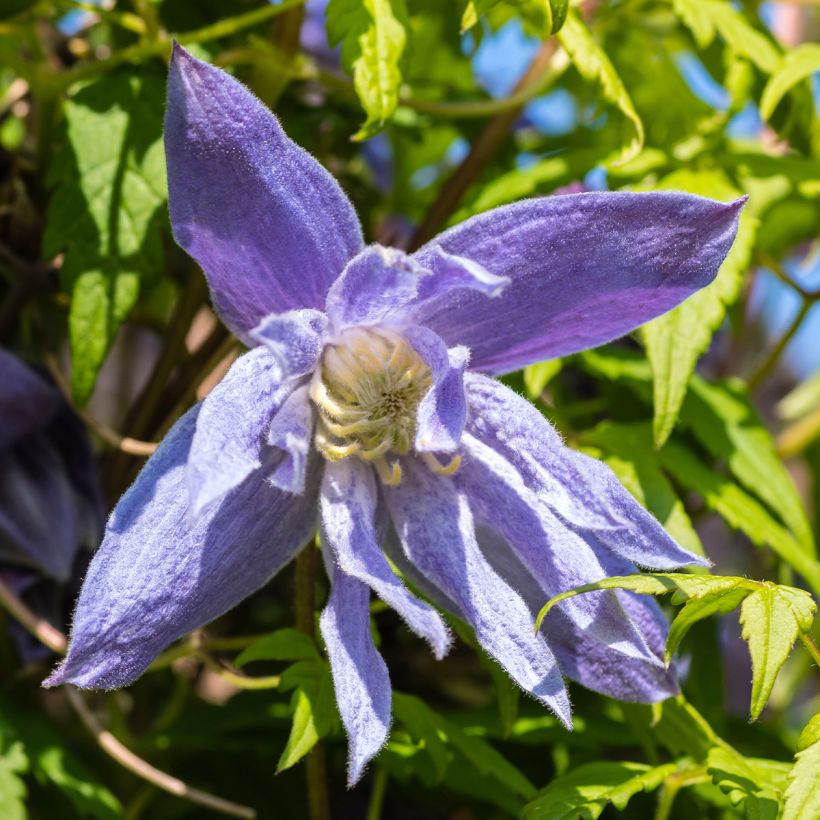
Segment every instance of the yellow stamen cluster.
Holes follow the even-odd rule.
[[[326,347],[310,384],[310,397],[319,410],[315,445],[325,458],[335,462],[353,456],[372,462],[384,484],[395,485],[402,481],[399,461],[387,462],[388,454],[403,455],[411,450],[414,440],[418,405],[432,383],[430,370],[407,341],[399,333],[381,328],[348,328],[336,342]],[[457,459],[443,467],[430,455],[429,465],[440,472],[453,472],[458,466]]]

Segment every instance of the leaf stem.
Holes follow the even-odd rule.
[[[256,813],[254,809],[218,797],[191,787],[184,782],[156,768],[138,756],[124,745],[112,734],[104,729],[87,705],[77,689],[71,686],[65,686],[65,692],[70,704],[102,749],[119,764],[144,780],[171,794],[220,813],[242,818],[256,818]]]
[[[295,570],[295,613],[296,627],[315,640],[315,585],[318,544],[308,544],[297,556]],[[330,808],[324,745],[318,741],[305,759],[308,796],[311,820],[330,820]]]
[[[237,673],[225,667],[205,651],[199,650],[193,654],[209,669],[235,688],[247,690],[260,690],[277,688],[280,683],[280,675],[257,677],[253,677]]]
[[[815,664],[820,668],[820,648],[809,634],[801,632],[800,634],[800,638],[802,642],[811,656]]]
[[[813,305],[813,301],[804,298],[799,311],[792,322],[771,350],[766,358],[758,367],[749,378],[747,382],[749,391],[756,389],[775,367],[785,349],[799,329],[806,316]]]
[[[380,767],[376,769],[373,779],[372,789],[367,811],[366,820],[380,820],[388,781],[388,774],[386,769]]]

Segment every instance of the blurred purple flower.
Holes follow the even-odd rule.
[[[40,616],[63,628],[66,602],[73,600],[77,589],[71,585],[84,561],[83,551],[98,545],[103,528],[102,506],[96,482],[92,454],[82,425],[51,384],[7,351],[0,349],[0,577]],[[14,634],[26,661],[42,653],[42,648],[21,631]]]
[[[439,613],[407,589],[385,555],[430,598],[469,623],[482,647],[524,688],[570,725],[570,708],[562,673],[597,691],[627,700],[654,701],[676,693],[676,682],[661,661],[666,624],[654,602],[616,591],[570,599],[534,634],[534,613],[547,598],[567,588],[642,566],[669,569],[702,560],[678,546],[602,464],[568,448],[536,408],[490,377],[610,341],[672,307],[712,280],[732,242],[742,201],[728,205],[679,193],[582,194],[528,200],[474,217],[410,255],[377,245],[364,247],[356,213],[336,182],[314,159],[287,138],[276,119],[238,81],[176,48],[171,66],[166,131],[171,216],[177,241],[204,267],[215,307],[228,327],[251,347],[207,398],[180,419],[115,509],[80,596],[68,657],[46,683],[109,688],[129,684],[169,642],[231,609],[294,558],[319,527],[332,589],[321,622],[342,719],[350,739],[349,781],[354,783],[388,736],[392,694],[387,670],[368,629],[371,590],[393,607],[441,658],[452,639]]]

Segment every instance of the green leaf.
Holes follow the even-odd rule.
[[[691,385],[691,394],[684,405],[683,420],[685,426],[715,458],[725,462],[734,476],[748,489],[775,511],[792,532],[807,555],[812,557],[816,554],[812,529],[803,504],[791,477],[777,453],[776,446],[771,434],[761,421],[752,405],[744,388],[738,382],[712,383],[697,377]]]
[[[536,791],[532,784],[519,770],[482,738],[469,734],[430,708],[422,701],[412,696],[394,692],[393,705],[396,714],[410,733],[424,741],[428,752],[433,759],[438,773],[443,774],[445,762],[443,748],[436,743],[434,735],[444,741],[468,760],[479,774],[494,779],[514,793],[531,800]]]
[[[642,594],[662,595],[673,592],[672,604],[688,602],[679,615],[685,619],[679,626],[677,617],[673,624],[667,647],[667,658],[691,625],[709,614],[729,612],[740,603],[743,638],[748,642],[753,668],[753,685],[750,711],[753,720],[757,718],[769,697],[777,674],[787,658],[799,633],[808,633],[812,626],[816,604],[805,590],[732,576],[689,575],[681,573],[653,573],[608,578],[570,590],[552,598],[540,611],[536,620],[536,632],[552,608],[560,602],[576,595],[603,589],[625,589]]]
[[[716,34],[720,35],[734,52],[747,58],[763,71],[770,74],[776,71],[780,62],[780,55],[772,40],[750,24],[741,12],[737,10],[729,0],[671,0],[675,11],[685,25],[690,28],[699,46],[704,48],[711,44]]]
[[[610,803],[618,810],[623,810],[634,795],[644,791],[652,791],[660,786],[665,779],[676,772],[677,766],[671,763],[655,767],[629,762],[597,762],[586,764],[552,781],[535,800],[527,805],[522,814],[523,820],[574,820],[578,818],[596,820]]]
[[[476,25],[480,17],[484,16],[496,7],[509,7],[535,28],[542,37],[546,37],[560,30],[566,20],[569,4],[568,0],[469,0],[462,15],[460,29],[462,34]]]
[[[659,466],[658,456],[653,447],[651,426],[645,423],[618,423],[602,422],[593,429],[582,434],[582,442],[604,449],[600,456],[632,495],[658,519],[673,538],[684,547],[700,555],[704,555],[703,547],[683,504],[676,491]]]
[[[723,747],[712,748],[707,757],[708,771],[714,782],[728,797],[733,806],[743,803],[748,817],[760,818],[760,820],[775,820],[780,812],[781,797],[780,792],[761,782],[761,774],[766,774],[759,766],[755,766],[753,761]]]
[[[785,804],[781,820],[816,820],[820,815],[820,788],[818,788],[818,772],[820,772],[820,713],[813,716],[801,734],[794,763],[788,777],[788,784],[785,794]]]
[[[748,644],[752,661],[753,677],[751,704],[751,717],[756,720],[769,698],[778,673],[787,659],[799,634],[809,632],[817,606],[807,592],[793,588],[765,584],[742,601],[740,620],[743,628],[742,634]]]
[[[716,512],[732,527],[741,531],[756,545],[762,547],[767,546],[805,577],[815,591],[820,595],[820,566],[787,529],[780,525],[758,501],[733,482],[713,471],[686,447],[671,440],[659,453],[660,462],[664,469],[681,484],[702,496],[708,507]]]
[[[780,65],[770,78],[763,91],[759,104],[761,117],[765,120],[770,119],[780,101],[787,92],[798,83],[820,70],[820,45],[813,43],[804,43],[787,52],[782,60]]]
[[[283,628],[263,637],[256,641],[241,652],[234,662],[236,666],[242,666],[251,662],[263,660],[307,660],[319,658],[318,652],[314,643],[308,635],[299,630],[291,628]]]
[[[615,159],[619,163],[624,163],[634,158],[642,149],[644,141],[644,129],[642,121],[636,111],[632,101],[617,72],[603,49],[599,46],[586,26],[576,12],[570,12],[567,17],[565,24],[557,36],[583,78],[600,83],[604,97],[619,109],[630,125],[631,136]]]
[[[539,398],[548,384],[562,369],[562,359],[553,359],[525,367],[523,376],[526,392],[528,397],[532,400]]]
[[[352,73],[356,92],[367,115],[367,120],[353,139],[363,140],[375,135],[390,119],[398,105],[401,80],[400,61],[406,45],[406,12],[404,0],[330,0],[326,14],[327,33],[331,45],[342,44],[342,61],[348,71]]]
[[[747,212],[741,218],[736,239],[713,282],[689,298],[678,307],[645,325],[642,333],[653,375],[654,399],[654,435],[656,447],[660,447],[668,438],[676,422],[686,394],[687,387],[699,357],[708,347],[713,334],[723,322],[727,307],[734,303],[740,291],[742,277],[750,262],[758,221]],[[682,190],[727,201],[738,198],[740,193],[721,171],[694,172],[684,169],[665,178],[657,188]]]
[[[0,815],[6,820],[24,820],[28,817],[25,800],[27,793],[27,788],[21,775],[27,772],[29,767],[29,762],[22,744],[18,739],[10,742],[0,733],[0,739],[3,743],[0,747]]]
[[[322,661],[307,660],[296,663],[282,673],[280,687],[284,691],[295,688],[291,704],[293,719],[288,741],[277,765],[277,773],[288,769],[304,757],[313,747],[319,739],[328,735],[337,728],[339,722],[331,674],[327,664]]]
[[[64,284],[72,293],[69,323],[72,360],[71,386],[76,400],[82,404],[90,397],[98,372],[118,328],[137,301],[140,279],[155,276],[162,267],[162,240],[160,227],[165,221],[166,188],[162,128],[165,92],[165,76],[146,68],[137,75],[116,72],[85,86],[65,104],[66,142],[52,166],[49,177],[53,190],[47,213],[43,250],[46,259],[65,253],[61,273]]]

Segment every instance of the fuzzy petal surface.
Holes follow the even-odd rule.
[[[467,409],[464,385],[464,373],[469,361],[469,349],[458,347],[448,350],[441,338],[425,327],[415,326],[407,329],[404,334],[415,350],[431,370],[433,384],[420,403],[417,412],[417,423],[415,445],[417,451],[452,452],[458,447],[466,420]]]
[[[636,501],[605,464],[565,446],[557,432],[533,405],[499,382],[480,374],[468,373],[464,378],[470,409],[468,431],[477,439],[506,458],[520,475],[525,485],[538,497],[570,528],[586,540],[596,538],[611,552],[640,566],[660,570],[672,569],[689,564],[707,564],[704,559],[679,546],[668,534],[657,520]]]
[[[392,692],[387,666],[373,643],[370,626],[370,589],[366,584],[335,566],[331,568],[331,592],[329,600],[320,618],[320,627],[330,661],[338,709],[349,739],[348,770],[348,786],[354,786],[361,777],[367,764],[379,751],[386,742],[390,726]]]
[[[507,276],[497,276],[469,257],[448,253],[435,243],[431,243],[427,250],[428,258],[435,260],[434,266],[435,273],[421,281],[418,299],[420,303],[440,297],[452,290],[461,289],[472,290],[490,297],[499,296],[512,280]]]
[[[0,348],[0,448],[4,448],[33,432],[45,426],[59,408],[61,400],[56,389],[10,352]]]
[[[430,278],[431,274],[410,257],[399,250],[372,244],[354,258],[331,287],[327,298],[326,311],[336,331],[350,326],[373,324],[388,320],[416,298],[423,278]]]
[[[308,396],[309,389],[307,385],[302,385],[294,390],[287,398],[274,417],[267,435],[268,444],[282,451],[283,456],[268,479],[273,486],[290,493],[300,493],[304,491],[314,425],[314,412]]]
[[[467,433],[462,446],[463,462],[452,480],[468,498],[473,514],[483,527],[496,533],[503,539],[540,589],[541,606],[551,597],[572,588],[604,578],[608,574],[592,548],[549,509],[542,499],[528,489],[512,465],[502,456]],[[661,665],[634,624],[630,621],[614,591],[603,591],[570,598],[559,606],[561,611],[593,641],[610,647],[618,653]]]
[[[185,468],[200,408],[196,406],[178,421],[113,511],[103,541],[90,566],[76,607],[67,658],[45,682],[46,687],[68,682],[84,688],[114,689],[133,682],[169,643],[221,615],[260,587],[296,554],[315,530],[315,510],[318,487],[318,463],[310,473],[306,493],[297,496],[277,491],[267,484],[259,470],[217,504],[205,510],[193,527],[189,523]]]
[[[309,373],[316,367],[324,344],[328,321],[326,316],[322,312],[312,309],[301,309],[268,316],[249,334],[254,342],[266,347],[275,364],[273,373],[277,381],[282,381],[303,376]]]
[[[373,469],[359,459],[348,459],[338,462],[328,462],[325,467],[321,493],[321,517],[323,538],[336,562],[343,572],[367,584],[377,595],[403,618],[411,630],[429,643],[438,659],[444,657],[450,647],[451,639],[448,628],[435,610],[412,594],[391,568],[380,547],[375,525],[378,491]]]
[[[207,506],[216,502],[241,483],[254,471],[261,467],[261,449],[269,423],[292,389],[290,385],[283,386],[277,378],[278,364],[265,347],[259,347],[240,357],[202,402],[189,452],[186,475],[190,500],[190,514],[195,520]]]
[[[413,256],[435,274],[442,268],[440,250],[469,258],[493,274],[511,278],[511,282],[495,300],[466,289],[455,290],[419,306],[416,319],[438,333],[449,346],[464,344],[472,350],[472,368],[494,374],[510,372],[532,363],[597,346],[621,336],[670,309],[713,280],[734,239],[743,199],[727,204],[682,193],[604,192],[545,197],[526,200],[480,214],[442,233]]]
[[[363,245],[358,219],[351,204],[333,177],[312,157],[288,138],[275,116],[240,83],[225,72],[192,57],[186,50],[175,44],[169,73],[165,136],[171,222],[176,240],[202,267],[208,279],[214,305],[227,326],[244,341],[266,315],[304,307],[322,308],[329,286]]]
[[[492,567],[479,548],[467,497],[457,492],[449,478],[436,475],[417,459],[407,458],[402,460],[403,476],[400,487],[385,487],[385,498],[395,527],[407,558],[425,578],[456,604],[460,612],[474,630],[479,643],[508,673],[519,686],[549,706],[567,726],[571,725],[570,707],[565,687],[554,656],[542,636],[534,634],[534,618],[524,600]]]

